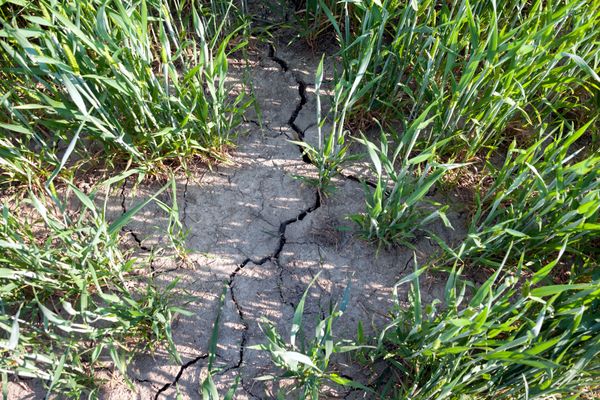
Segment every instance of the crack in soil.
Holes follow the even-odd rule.
[[[122,228],[122,231],[131,235],[134,240],[140,249],[144,251],[150,252],[153,250],[152,249],[142,244],[142,240],[141,240],[136,232],[129,228]]]
[[[127,182],[129,178],[128,177],[124,179],[120,194],[121,198],[121,204],[122,214],[124,214],[127,212],[126,207],[126,198],[125,193]]]
[[[151,253],[152,249],[142,244],[142,241],[134,230],[126,227],[122,227],[120,231],[126,234],[130,234],[136,243],[139,249]],[[127,213],[126,198],[125,192],[127,184],[129,178],[125,178],[120,192],[121,202],[122,215],[125,215]]]
[[[310,213],[314,211],[321,206],[321,197],[317,190],[314,204],[308,208],[302,211],[295,217],[281,222],[278,230],[279,242],[277,248],[273,253],[258,260],[254,260],[248,257],[229,275],[228,286],[232,300],[235,306],[238,315],[244,327],[242,334],[238,361],[236,365],[223,371],[224,372],[234,369],[240,368],[244,360],[244,351],[247,339],[247,333],[249,326],[246,321],[244,313],[240,304],[236,298],[234,287],[234,282],[237,275],[247,264],[251,263],[257,265],[262,265],[269,261],[273,262],[279,268],[279,279],[281,283],[283,269],[279,262],[279,258],[282,250],[286,243],[286,238],[285,233],[288,226],[302,220]],[[281,285],[279,285],[280,298],[284,304],[294,305],[284,301]],[[240,374],[240,381],[243,387],[244,383]]]
[[[138,383],[146,383],[150,385],[152,389],[157,390],[159,389],[159,385],[158,385],[154,382],[152,380],[148,379],[132,378],[133,380],[134,381]]]
[[[283,72],[287,72],[289,69],[289,67],[286,61],[282,59],[275,55],[275,47],[271,44],[269,44],[269,46],[268,57],[278,64],[279,64]]]
[[[279,242],[274,252],[258,260],[248,257],[229,275],[228,286],[231,297],[241,322],[244,327],[240,343],[238,362],[233,366],[223,371],[222,373],[241,367],[244,361],[244,352],[246,345],[249,326],[246,320],[244,312],[236,296],[234,288],[236,278],[238,274],[244,267],[250,263],[257,265],[262,265],[269,261],[273,262],[278,267],[279,273],[279,282],[278,287],[281,300],[283,304],[287,304],[293,307],[295,306],[284,300],[281,284],[283,269],[279,261],[280,255],[286,243],[286,230],[288,226],[302,220],[309,214],[318,209],[321,205],[321,196],[319,191],[315,191],[315,201],[311,206],[303,210],[296,216],[280,223],[278,230]],[[288,120],[288,125],[297,133],[300,140],[303,140],[304,136],[303,132],[299,129],[295,123],[297,117],[304,106],[307,102],[306,89],[306,84],[291,71],[297,83],[300,100],[293,112]],[[284,73],[290,71],[288,63],[284,60],[276,56],[274,47],[270,44],[269,49],[268,56],[281,67]],[[244,380],[241,374],[239,374],[241,384],[243,389],[254,398],[256,398],[245,386]],[[298,146],[301,151],[302,157],[304,162],[311,163],[307,155],[303,152],[301,147]]]
[[[300,100],[292,114],[288,120],[288,124],[296,133],[301,140],[305,139],[304,138],[304,131],[299,128],[295,123],[295,121],[303,107],[308,101],[306,93],[306,84],[302,80],[295,76],[294,77],[298,86],[298,91],[300,98]]]
[[[296,133],[297,137],[296,139],[302,141],[304,140],[304,131],[299,128],[295,123],[296,120],[303,107],[307,104],[308,100],[306,93],[307,84],[295,74],[293,70],[290,70],[288,63],[276,55],[274,46],[270,43],[268,55],[270,59],[279,65],[284,73],[290,71],[298,87],[298,92],[300,99],[294,110],[287,121],[287,125]],[[302,156],[302,162],[309,164],[313,164],[309,156],[299,144],[297,146]]]
[[[377,188],[377,183],[371,181],[367,179],[361,179],[361,178],[354,175],[347,175],[340,171],[338,171],[339,175],[348,180],[356,182],[361,184],[365,184],[373,188]],[[389,189],[385,189],[385,193],[389,195]]]
[[[178,373],[173,381],[167,383],[160,388],[156,394],[154,400],[158,399],[161,393],[165,392],[167,390],[172,386],[174,387],[176,386],[184,371],[191,366],[195,364],[200,360],[208,358],[207,354],[197,357],[182,365]]]
[[[305,135],[305,131],[317,123],[310,124],[303,130],[296,125],[295,121],[304,106],[308,101],[306,90],[308,84],[296,75],[292,69],[291,71],[289,65],[287,62],[276,55],[275,47],[270,43],[268,55],[270,59],[278,64],[284,73],[290,71],[292,74],[298,86],[298,91],[300,98],[300,100],[287,122],[288,126],[297,134],[297,140],[304,141]],[[338,171],[339,175],[346,179],[359,183],[368,185],[373,188],[377,188],[377,184],[372,181],[352,175],[348,175]],[[301,153],[303,162],[308,164],[312,164],[311,159],[301,146],[297,145],[298,148]]]
[[[140,250],[147,252],[152,252],[152,249],[142,244],[142,240],[141,240],[136,232],[130,228],[122,227],[120,232],[127,234],[131,235],[131,236],[137,245]],[[122,215],[125,215],[127,213],[126,198],[125,192],[126,190],[127,182],[129,178],[125,178],[121,190],[120,194],[121,198],[121,203]],[[149,267],[152,274],[154,274],[154,268],[153,259],[150,259]]]

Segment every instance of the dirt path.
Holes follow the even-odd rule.
[[[316,190],[295,179],[294,175],[312,175],[315,168],[303,161],[299,148],[288,139],[300,139],[315,124],[313,76],[319,57],[289,49],[263,47],[253,56],[251,73],[256,96],[262,111],[262,128],[257,118],[241,127],[247,133],[242,136],[229,164],[202,171],[178,182],[178,196],[181,218],[189,232],[186,245],[190,252],[187,263],[176,264],[171,256],[158,257],[152,264],[157,281],[167,284],[175,278],[193,299],[186,307],[194,313],[192,317],[179,317],[173,327],[173,335],[183,362],[182,366],[169,359],[165,352],[137,357],[128,370],[135,387],[129,388],[120,378],[109,376],[101,397],[107,399],[175,399],[179,393],[183,399],[200,399],[200,384],[206,373],[209,340],[218,309],[220,296],[224,292],[216,365],[220,370],[213,379],[223,394],[240,378],[235,399],[275,398],[279,384],[260,382],[254,379],[265,374],[276,374],[266,353],[248,348],[265,340],[258,323],[262,316],[276,323],[284,337],[288,337],[294,309],[307,286],[316,274],[321,273],[310,293],[305,310],[305,321],[310,326],[327,313],[330,305],[340,300],[343,290],[350,284],[350,300],[348,309],[334,329],[340,337],[354,339],[359,320],[369,332],[372,325],[381,326],[391,305],[393,283],[413,269],[413,252],[406,249],[376,252],[376,247],[355,237],[346,215],[363,211],[364,198],[361,183],[342,177],[336,180],[337,191],[327,199],[321,199]],[[156,205],[143,210],[126,229],[142,254],[160,244],[165,237],[159,232],[167,226],[164,214]],[[127,186],[113,212],[118,215],[152,192],[155,188],[144,188],[133,191]],[[332,367],[351,377],[364,380],[368,372],[340,357]],[[432,278],[426,278],[427,295],[436,295],[443,287]],[[431,244],[424,238],[416,245],[421,255],[431,252]],[[338,388],[329,388],[332,399],[353,394]]]

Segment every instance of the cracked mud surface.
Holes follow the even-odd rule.
[[[219,299],[225,288],[225,299],[221,314],[219,341],[215,364],[219,371],[213,378],[222,395],[239,379],[234,399],[275,399],[278,388],[290,382],[262,382],[254,379],[264,374],[277,374],[266,353],[248,348],[265,341],[258,322],[261,316],[273,321],[284,337],[288,337],[295,307],[310,281],[321,272],[309,294],[305,308],[305,320],[310,328],[340,298],[345,288],[350,284],[350,300],[347,312],[339,320],[333,331],[340,338],[355,338],[358,321],[362,321],[367,333],[375,326],[381,326],[392,303],[392,287],[397,280],[413,270],[413,251],[408,249],[380,250],[356,237],[346,215],[363,211],[364,197],[361,183],[343,176],[335,180],[337,191],[327,199],[321,198],[315,189],[302,183],[294,175],[314,176],[315,169],[304,160],[298,147],[288,139],[303,140],[315,123],[314,100],[314,73],[320,57],[290,49],[271,47],[257,50],[252,59],[251,73],[255,92],[262,114],[262,125],[250,122],[241,127],[242,135],[229,163],[198,171],[178,179],[177,196],[181,220],[188,231],[186,246],[190,252],[185,264],[166,254],[157,253],[150,271],[158,282],[165,285],[179,278],[179,286],[194,299],[185,307],[194,313],[191,317],[179,316],[173,325],[173,336],[183,363],[179,365],[163,351],[136,357],[128,370],[133,387],[107,373],[101,397],[107,399],[192,399],[200,399],[200,384],[206,375],[211,331],[219,309]],[[165,244],[166,236],[160,233],[168,224],[168,219],[157,205],[149,204],[123,230],[123,235],[143,255]],[[155,191],[156,187],[143,187],[135,190],[124,184],[118,203],[112,211],[116,217]],[[341,373],[360,380],[369,375],[363,368],[339,357],[332,366]],[[441,292],[443,278],[425,277],[424,300]],[[22,398],[36,398],[31,381],[11,386]],[[330,398],[359,398],[357,393],[331,386],[327,392]],[[415,243],[419,257],[424,257],[434,249],[426,238]],[[437,233],[451,240],[450,233],[444,230]],[[331,72],[333,61],[328,59],[325,67]],[[250,115],[247,119],[256,121],[259,117]]]

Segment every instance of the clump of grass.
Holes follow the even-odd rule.
[[[598,90],[598,30],[593,27],[600,19],[600,8],[596,2],[587,0],[524,3],[510,2],[455,0],[441,5],[434,1],[416,2],[354,2],[337,15],[321,3],[335,30],[342,47],[340,60],[344,71],[349,71],[366,51],[372,52],[373,57],[359,91],[369,85],[354,108],[358,115],[378,114],[382,121],[413,120],[431,105],[435,116],[429,136],[421,138],[424,143],[451,137],[443,152],[469,158],[488,146],[495,146],[504,141],[508,124],[518,121],[522,126],[534,126],[562,117],[559,109],[572,109],[574,92],[588,93],[591,99]],[[577,102],[577,107],[588,112],[598,111],[593,102]],[[364,40],[371,35],[372,41]]]
[[[359,225],[361,235],[365,238],[386,245],[400,244],[412,246],[411,242],[419,231],[425,231],[428,224],[440,218],[448,228],[453,228],[445,214],[448,207],[426,198],[429,191],[443,176],[448,169],[460,167],[460,164],[439,164],[435,162],[436,146],[444,143],[439,143],[428,148],[417,154],[412,152],[420,134],[433,119],[427,119],[428,110],[407,127],[400,142],[393,144],[389,143],[387,135],[382,131],[379,148],[365,137],[357,140],[366,147],[377,177],[374,188],[364,185],[367,196],[365,213],[352,215],[351,219]],[[390,151],[390,145],[396,148]]]
[[[254,346],[250,348],[269,352],[273,364],[284,372],[279,378],[294,379],[294,385],[285,392],[283,388],[278,394],[278,398],[288,398],[295,392],[299,399],[310,399],[315,400],[319,398],[319,391],[323,384],[327,382],[360,389],[371,392],[369,388],[329,370],[331,359],[334,355],[353,351],[366,346],[356,346],[351,341],[343,340],[336,340],[333,331],[334,322],[345,312],[348,303],[350,285],[346,287],[341,303],[333,306],[326,317],[317,323],[313,339],[308,339],[303,328],[303,321],[304,307],[309,290],[319,276],[317,275],[308,286],[295,309],[289,342],[284,339],[271,321],[263,318],[260,325],[267,343]],[[272,380],[277,378],[271,375],[257,378],[261,380]]]
[[[377,115],[389,134],[376,145],[363,138],[359,140],[366,148],[377,179],[373,190],[366,185],[367,208],[364,214],[351,216],[360,225],[363,236],[383,242],[408,244],[418,230],[423,230],[428,222],[439,216],[447,223],[442,212],[448,207],[437,203],[434,208],[427,208],[425,193],[443,176],[444,168],[437,160],[470,160],[476,155],[482,158],[516,139],[515,132],[528,131],[530,137],[521,141],[536,155],[514,158],[515,144],[502,170],[491,169],[491,178],[497,182],[479,199],[466,242],[458,249],[451,250],[437,237],[438,242],[456,258],[477,257],[476,263],[498,264],[511,241],[522,251],[528,245],[533,254],[556,254],[566,239],[568,253],[591,252],[590,246],[580,247],[584,239],[597,232],[596,177],[592,171],[596,163],[593,156],[575,166],[563,148],[555,151],[552,160],[536,165],[549,141],[555,140],[572,144],[580,135],[572,132],[562,133],[564,126],[587,127],[592,138],[598,129],[585,123],[584,113],[598,111],[598,31],[592,28],[592,21],[600,21],[600,9],[595,2],[577,0],[554,3],[535,2],[527,6],[513,2],[498,4],[494,1],[473,3],[466,0],[458,0],[443,4],[389,1],[348,3],[334,13],[324,1],[319,5],[329,19],[341,44],[340,61],[343,77],[359,67],[365,78],[352,85],[351,106],[344,114],[344,124],[361,125],[353,119]],[[428,127],[412,142],[414,129],[425,121]],[[405,128],[400,130],[392,128],[399,120]],[[573,183],[572,187],[564,185],[562,178]],[[350,93],[349,87],[341,85],[342,90]],[[568,212],[560,216],[560,208]]]
[[[233,130],[241,120],[241,114],[246,104],[243,93],[232,99],[225,83],[228,71],[227,54],[246,44],[241,40],[234,46],[230,41],[245,25],[233,26],[227,35],[224,30],[231,19],[229,15],[234,3],[228,1],[221,13],[211,15],[202,3],[194,1],[175,2],[176,7],[162,1],[84,1],[74,2],[41,0],[21,5],[13,4],[0,11],[1,55],[0,140],[6,144],[12,170],[5,178],[22,179],[22,168],[37,156],[43,165],[42,171],[63,168],[69,159],[90,160],[90,153],[101,152],[100,158],[109,165],[120,159],[154,170],[173,161],[184,162],[187,156],[222,157],[224,150],[232,144]]]
[[[144,263],[124,253],[119,244],[121,229],[133,215],[153,198],[144,201],[110,224],[105,217],[105,209],[97,207],[93,196],[87,196],[71,184],[68,190],[76,201],[68,206],[62,199],[32,193],[20,203],[3,205],[1,211],[0,240],[0,371],[5,381],[8,374],[37,378],[45,382],[48,393],[59,393],[68,397],[78,398],[86,393],[92,397],[97,395],[98,383],[94,376],[95,369],[112,365],[124,374],[131,357],[138,351],[151,350],[162,344],[167,344],[170,354],[179,360],[171,335],[170,325],[175,313],[186,313],[174,305],[172,290],[176,284],[176,280],[164,288],[158,288],[150,281],[133,277],[135,272],[144,267]]]
[[[503,165],[497,169],[489,165],[494,181],[482,196],[476,195],[476,208],[470,223],[466,240],[458,248],[451,252],[454,256],[478,264],[498,267],[508,247],[514,245],[518,254],[525,253],[537,259],[552,257],[560,251],[577,258],[595,257],[599,254],[593,240],[600,232],[600,157],[577,144],[578,140],[592,132],[594,119],[575,131],[569,127],[563,126],[543,134],[541,139],[526,149],[518,149],[514,141],[509,147]]]
[[[380,392],[384,398],[408,399],[457,398],[461,396],[515,398],[547,398],[553,395],[575,395],[596,384],[600,375],[600,326],[597,322],[600,300],[600,283],[596,271],[559,285],[548,284],[547,276],[560,260],[557,259],[547,264],[522,284],[517,286],[518,276],[503,274],[500,268],[470,296],[466,296],[466,288],[473,285],[462,277],[460,271],[453,269],[448,278],[444,298],[423,305],[418,278],[427,268],[422,268],[401,280],[397,286],[411,282],[409,305],[404,306],[398,301],[392,322],[383,329],[378,339],[378,350],[372,353],[372,360],[383,360],[388,368],[382,375]],[[595,271],[599,265],[592,260],[585,270]],[[521,270],[524,264],[520,263],[515,268]]]

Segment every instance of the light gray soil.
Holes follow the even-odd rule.
[[[133,385],[129,387],[118,374],[106,374],[101,397],[105,399],[174,399],[179,395],[184,399],[200,399],[200,384],[206,375],[209,341],[223,291],[226,295],[221,316],[216,366],[220,369],[214,379],[222,395],[239,379],[235,399],[274,399],[278,390],[291,382],[266,383],[254,379],[260,376],[280,373],[271,364],[267,354],[248,347],[265,341],[258,321],[262,316],[274,322],[284,336],[289,337],[294,309],[310,281],[320,274],[308,297],[304,319],[309,327],[326,314],[333,303],[340,301],[345,287],[350,286],[350,306],[334,328],[338,337],[353,339],[360,320],[368,333],[383,325],[392,303],[393,284],[413,270],[413,251],[405,248],[379,249],[357,237],[347,216],[364,210],[363,186],[353,177],[338,177],[335,182],[336,190],[329,198],[320,198],[316,190],[293,177],[315,175],[314,168],[303,161],[299,148],[287,139],[300,139],[315,123],[314,75],[320,56],[280,46],[273,49],[259,47],[251,57],[250,74],[263,119],[250,114],[229,163],[201,169],[178,181],[177,193],[181,219],[189,233],[186,244],[190,252],[185,263],[167,253],[157,255],[150,272],[162,286],[180,278],[179,286],[194,298],[186,307],[194,314],[190,317],[178,316],[172,331],[184,365],[174,362],[163,351],[134,358],[128,371]],[[124,235],[142,255],[167,244],[163,231],[169,222],[165,214],[155,203],[142,210],[124,230]],[[111,210],[115,218],[155,191],[156,187],[133,188],[133,183],[126,185]],[[366,383],[371,375],[367,368],[339,356],[332,368]],[[9,385],[9,399],[38,398],[39,388],[35,382],[24,381]],[[443,276],[427,276],[422,281],[426,301],[443,291]],[[415,243],[417,260],[423,260],[436,249],[426,237]],[[461,224],[454,221],[456,231],[434,226],[438,234],[452,242],[464,233]],[[325,388],[329,398],[359,398],[358,394],[337,387]],[[328,58],[325,66],[330,77],[334,59]],[[405,299],[406,287],[400,287],[401,300]]]

